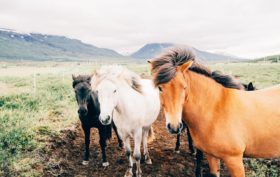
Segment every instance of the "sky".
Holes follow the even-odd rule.
[[[75,38],[94,45],[100,47],[110,48],[122,54],[129,54],[137,50],[148,43],[161,42],[169,42],[177,44],[193,46],[199,49],[213,52],[230,54],[241,57],[252,58],[275,54],[280,54],[280,0],[164,0],[0,0],[0,27],[12,29],[23,32],[36,32],[46,34],[63,35],[71,38]]]

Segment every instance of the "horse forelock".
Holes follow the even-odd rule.
[[[88,83],[90,85],[91,80],[90,82],[91,76],[92,75],[79,75],[74,78],[72,83],[73,87],[73,88],[77,85],[81,83]]]
[[[189,70],[199,74],[201,74],[212,79],[223,86],[227,88],[232,88],[237,89],[244,90],[244,86],[231,76],[222,74],[221,73],[216,71],[212,72],[210,69],[203,65],[198,63],[197,58],[194,53],[192,49],[188,48],[187,49],[175,48],[177,49],[172,49],[170,50],[166,53],[162,55],[151,60],[153,79],[155,86],[166,83],[173,79],[175,76],[177,71],[176,68],[189,61],[193,61],[193,63],[189,69]]]
[[[140,93],[142,93],[142,86],[140,80],[141,80],[140,76],[124,67],[119,65],[110,65],[108,66],[104,66],[100,68],[97,72],[96,76],[93,82],[94,82],[93,87],[96,88],[96,86],[100,84],[103,80],[107,80],[112,82],[114,83],[118,82],[120,83],[124,82],[124,83],[129,85],[131,88]]]
[[[152,70],[152,74],[154,75],[153,79],[155,86],[166,83],[173,79],[176,74],[176,68],[186,62],[195,60],[195,55],[192,49],[190,48],[185,49],[177,48],[173,48],[175,49],[171,49],[162,55],[151,60]]]

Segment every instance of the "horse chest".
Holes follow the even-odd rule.
[[[125,136],[129,135],[129,136],[133,137],[134,133],[136,129],[142,128],[142,126],[141,125],[137,125],[135,122],[131,122],[131,121],[125,119],[113,117],[115,118],[113,119],[116,126],[117,126],[118,130],[123,138],[123,136]]]

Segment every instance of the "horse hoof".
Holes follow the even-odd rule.
[[[109,162],[104,162],[103,161],[102,166],[105,167],[109,166]]]
[[[89,161],[87,161],[83,160],[82,165],[88,165],[89,163]]]
[[[180,154],[180,151],[179,150],[175,150],[175,153]]]
[[[129,170],[127,171],[126,172],[124,177],[133,177],[133,173]]]
[[[150,159],[148,159],[144,162],[147,164],[151,165],[152,164],[152,160]]]

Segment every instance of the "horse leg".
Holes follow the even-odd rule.
[[[147,142],[148,138],[149,128],[148,130],[144,129],[143,130],[143,143],[144,155],[144,159],[146,164],[152,164],[152,161],[149,155],[148,148],[148,144]]]
[[[208,154],[204,155],[206,156],[209,166],[210,172],[210,176],[217,177],[221,176],[220,175],[220,159],[218,159]]]
[[[134,158],[136,162],[136,168],[137,166],[136,173],[136,177],[141,177],[142,173],[140,165],[141,156],[140,145],[141,147],[142,135],[142,129],[137,130],[139,131],[135,131],[134,136]]]
[[[177,138],[175,150],[176,153],[180,153],[179,149],[180,147],[180,135],[182,134],[178,133],[177,136]]]
[[[116,127],[114,122],[112,120],[112,125],[117,137],[119,146],[121,149],[123,146],[123,142],[119,135],[118,130],[117,132],[117,127]]]
[[[126,155],[129,161],[129,165],[124,177],[132,177],[133,175],[132,168],[133,170],[133,160],[131,156],[131,149],[130,140],[128,135],[124,136],[124,140],[123,138],[125,145]]]
[[[202,175],[201,169],[203,157],[203,152],[198,149],[197,148],[196,159],[196,166],[195,173],[196,177],[201,177]]]
[[[82,164],[84,165],[88,165],[89,161],[89,157],[90,153],[89,153],[90,137],[90,129],[89,127],[85,127],[83,126],[85,145],[85,149],[84,158]]]
[[[227,157],[223,159],[228,169],[229,170],[232,177],[245,177],[245,172],[243,163],[243,159],[242,155],[237,156]]]
[[[108,167],[109,163],[107,160],[106,155],[106,145],[107,147],[106,141],[107,137],[106,130],[105,128],[101,128],[97,129],[99,130],[99,143],[101,148],[102,154],[102,166],[106,167],[107,165]]]
[[[195,155],[195,150],[193,145],[193,141],[189,130],[188,126],[186,126],[187,130],[188,142],[189,149],[193,155],[194,153]]]

